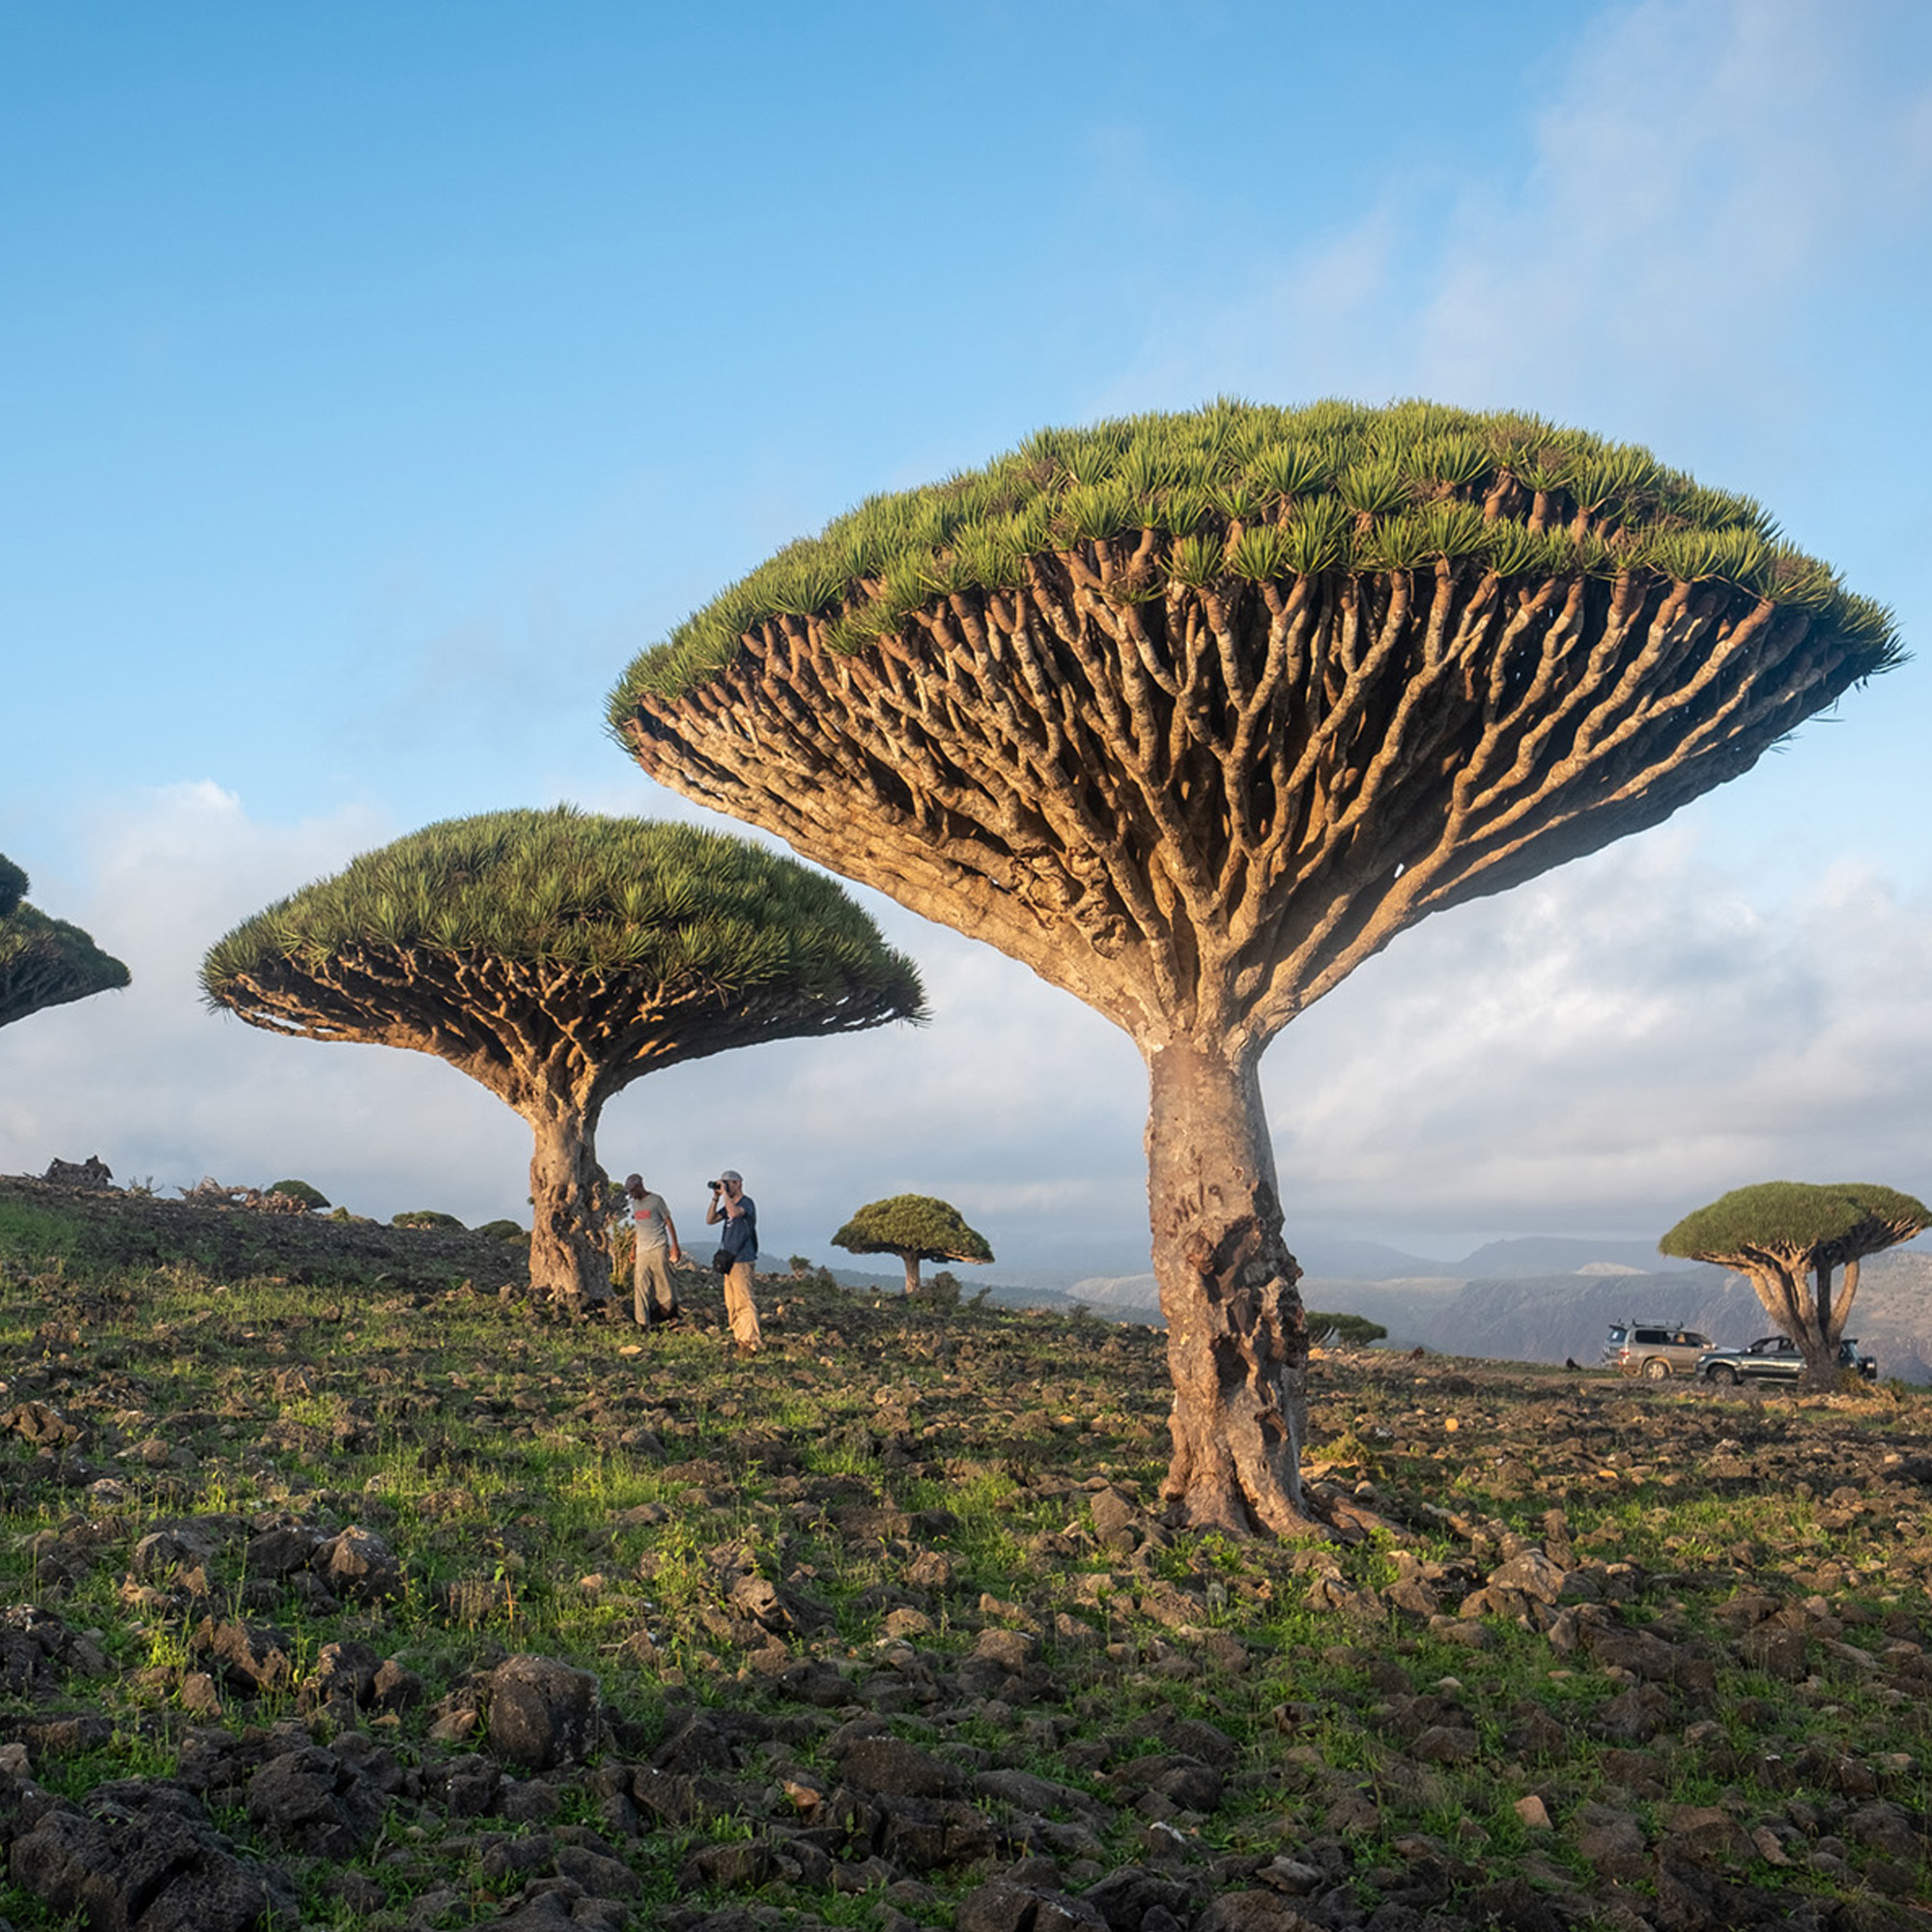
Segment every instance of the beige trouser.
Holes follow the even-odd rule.
[[[668,1245],[662,1243],[654,1247],[639,1246],[636,1257],[634,1288],[634,1317],[639,1325],[648,1325],[648,1321],[668,1319],[675,1309],[675,1298],[668,1272]]]
[[[738,1262],[730,1266],[724,1277],[724,1289],[726,1311],[735,1343],[740,1349],[756,1350],[761,1344],[759,1321],[753,1296],[753,1270],[750,1264]]]

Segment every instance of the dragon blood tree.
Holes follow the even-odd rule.
[[[1661,1253],[1716,1264],[1746,1275],[1772,1321],[1795,1342],[1805,1362],[1807,1382],[1827,1388],[1837,1379],[1840,1343],[1859,1283],[1861,1259],[1913,1237],[1932,1225],[1932,1210],[1914,1197],[1872,1182],[1815,1184],[1776,1181],[1736,1189],[1684,1218],[1659,1240]]]
[[[432,824],[256,915],[211,949],[200,975],[208,1001],[266,1029],[304,1038],[374,1042],[434,1054],[486,1086],[532,1128],[530,1279],[558,1298],[601,1298],[611,1285],[604,1223],[607,1183],[595,1158],[595,1127],[607,1100],[644,1073],[763,1040],[841,1034],[923,1015],[922,992],[912,962],[886,948],[871,921],[832,879],[749,842],[686,825],[598,817],[564,809],[501,812]]]
[[[102,952],[85,931],[68,923],[49,918],[25,901],[29,879],[19,867],[0,855],[0,1026],[7,1026],[43,1009],[128,986],[130,977],[125,964]]]
[[[1665,819],[1898,655],[1889,616],[1780,540],[1757,504],[1700,487],[1639,450],[1528,419],[1409,403],[1379,411],[1329,403],[1297,412],[1222,402],[1196,412],[1041,433],[981,472],[870,501],[768,562],[636,661],[611,697],[611,724],[648,774],[692,798],[773,830],[811,858],[1009,953],[1120,1024],[1148,1062],[1151,1226],[1175,1385],[1168,1492],[1179,1520],[1234,1530],[1292,1530],[1304,1521],[1298,1464],[1307,1342],[1256,1074],[1273,1034],[1408,925]]]
[[[917,1293],[921,1284],[922,1261],[986,1264],[995,1259],[986,1238],[965,1223],[956,1208],[935,1197],[902,1194],[865,1205],[831,1238],[834,1245],[859,1255],[892,1254],[901,1260],[905,1272],[905,1293]]]

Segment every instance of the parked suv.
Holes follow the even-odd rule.
[[[1707,1350],[1696,1364],[1696,1373],[1703,1380],[1732,1386],[1746,1380],[1796,1383],[1806,1372],[1804,1358],[1793,1338],[1781,1333],[1755,1340],[1745,1349]],[[1868,1381],[1877,1379],[1876,1359],[1859,1354],[1855,1339],[1842,1339],[1838,1358],[1839,1369],[1854,1369]]]
[[[1662,1380],[1676,1375],[1693,1375],[1703,1354],[1713,1347],[1709,1336],[1672,1324],[1644,1321],[1623,1321],[1610,1324],[1602,1360],[1621,1373]]]

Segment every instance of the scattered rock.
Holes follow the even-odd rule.
[[[492,1674],[489,1685],[489,1735],[492,1747],[502,1759],[539,1772],[584,1758],[597,1744],[602,1694],[596,1677],[558,1662],[531,1655],[510,1658]]]

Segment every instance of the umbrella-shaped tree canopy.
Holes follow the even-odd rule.
[[[1736,1189],[1684,1218],[1659,1240],[1661,1253],[1724,1266],[1747,1276],[1771,1319],[1799,1345],[1810,1380],[1823,1386],[1835,1378],[1840,1342],[1859,1282],[1861,1258],[1911,1238],[1932,1224],[1932,1211],[1911,1195],[1869,1181],[1821,1184],[1776,1181]],[[1841,1282],[1834,1294],[1832,1278],[1842,1268]]]
[[[648,773],[690,796],[777,832],[800,850],[1022,960],[1125,1028],[1151,1066],[1150,1213],[1177,1390],[1169,1491],[1186,1520],[1238,1529],[1301,1522],[1297,1463],[1306,1340],[1255,1074],[1260,1052],[1278,1029],[1411,923],[1660,822],[1899,656],[1889,615],[1786,541],[1751,499],[1702,487],[1642,450],[1529,418],[1408,403],[1378,411],[1334,402],[1297,411],[1222,402],[1200,411],[1040,433],[982,470],[867,503],[770,560],[634,662],[611,696],[611,723]]]
[[[10,1025],[41,1009],[128,986],[130,975],[124,963],[101,951],[87,932],[69,923],[49,918],[25,900],[30,881],[23,870],[0,854],[0,1026]]]
[[[907,1293],[919,1290],[921,1263],[927,1261],[988,1264],[995,1259],[985,1237],[967,1225],[956,1208],[939,1198],[903,1193],[863,1206],[832,1237],[833,1244],[855,1254],[893,1254],[903,1262]]]
[[[759,1041],[850,1032],[923,1013],[918,973],[832,879],[750,842],[687,825],[598,817],[561,807],[444,821],[400,839],[256,915],[210,950],[201,978],[209,1001],[267,1029],[307,1038],[369,1041],[435,1054],[480,1082],[522,1114],[534,1129],[532,1279],[559,1293],[596,1293],[609,1284],[593,1133],[604,1103],[634,1079],[658,1068]]]

